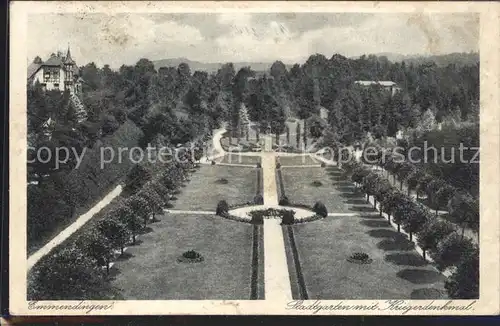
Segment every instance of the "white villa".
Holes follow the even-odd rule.
[[[392,96],[397,92],[401,91],[401,89],[395,82],[391,81],[355,81],[354,83],[363,87],[370,87],[376,85],[380,86],[389,91],[390,91]]]
[[[40,83],[45,90],[59,90],[61,91],[68,90],[72,93],[79,93],[81,90],[81,79],[78,75],[78,68],[71,56],[71,54],[69,46],[65,57],[60,51],[56,54],[52,53],[49,59],[44,62],[40,60],[36,60],[28,66],[27,77],[29,83],[33,86],[36,82]]]
[[[79,124],[87,119],[87,113],[79,96],[82,90],[82,79],[78,73],[78,67],[71,56],[69,45],[66,56],[64,56],[58,50],[57,54],[52,53],[49,59],[44,62],[38,57],[28,66],[27,76],[28,86],[33,86],[38,82],[45,91],[58,90],[62,92],[68,90],[70,93],[70,103],[74,106]],[[50,118],[44,123],[45,135],[50,138],[54,124],[54,119]]]

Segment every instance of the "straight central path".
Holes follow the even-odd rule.
[[[264,266],[265,300],[282,301],[288,301],[292,300],[291,285],[286,257],[285,246],[281,224],[279,219],[265,219],[263,223],[264,233]],[[278,206],[278,201],[275,173],[275,154],[266,152],[262,154],[262,161],[264,204],[266,206]]]

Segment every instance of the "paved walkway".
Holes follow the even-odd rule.
[[[99,202],[88,211],[84,214],[77,218],[77,220],[62,231],[50,241],[40,249],[34,253],[28,258],[27,262],[28,266],[28,270],[32,268],[38,261],[50,252],[56,247],[67,239],[87,222],[96,214],[103,208],[107,205],[122,192],[122,186],[118,186],[110,192]]]
[[[276,302],[292,300],[291,286],[286,256],[285,247],[281,223],[280,219],[264,219],[264,259],[265,299]],[[263,187],[264,203],[267,206],[278,206],[278,200],[275,169],[275,154],[272,152],[264,152],[262,156]]]

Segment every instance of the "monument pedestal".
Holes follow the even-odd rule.
[[[272,136],[270,135],[265,135],[264,138],[264,151],[267,152],[271,152],[272,150]]]

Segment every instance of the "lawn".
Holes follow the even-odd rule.
[[[255,168],[243,167],[208,165],[202,165],[199,170],[190,176],[190,181],[186,183],[185,187],[180,188],[181,193],[177,195],[177,200],[172,201],[173,209],[182,210],[211,210],[215,211],[217,204],[220,200],[226,200],[229,205],[241,204],[247,202],[252,201],[257,191],[257,172]],[[227,184],[221,183],[221,179],[227,179]]]
[[[112,269],[114,277],[112,282],[120,291],[124,300],[181,300],[185,299],[244,300],[250,299],[251,287],[252,239],[252,225],[224,219],[216,216],[200,215],[182,215],[168,214],[160,217],[160,221],[150,225],[151,231],[141,237],[138,245],[128,248],[124,258],[119,259]],[[189,250],[195,250],[203,255],[204,261],[200,263],[180,263],[176,260],[182,253]]]
[[[313,205],[317,201],[323,202],[326,206],[329,213],[353,213],[373,210],[361,194],[353,194],[354,187],[352,183],[342,177],[342,172],[335,167],[323,168],[319,167],[307,168],[296,167],[298,168],[287,168],[281,169],[285,193],[292,204],[300,204]],[[318,181],[323,184],[317,187],[311,183]]]
[[[390,227],[385,219],[375,216],[344,216],[342,217],[328,217],[322,220],[292,226],[309,299],[423,299],[444,298],[444,277],[429,265],[423,259],[413,248],[413,244]],[[348,256],[355,252],[366,252],[374,261],[370,264],[355,264],[347,261]]]
[[[318,160],[316,160],[312,158],[308,155],[302,155],[300,156],[281,156],[277,159],[281,164],[282,167],[291,166],[312,165],[319,165],[322,163]]]

